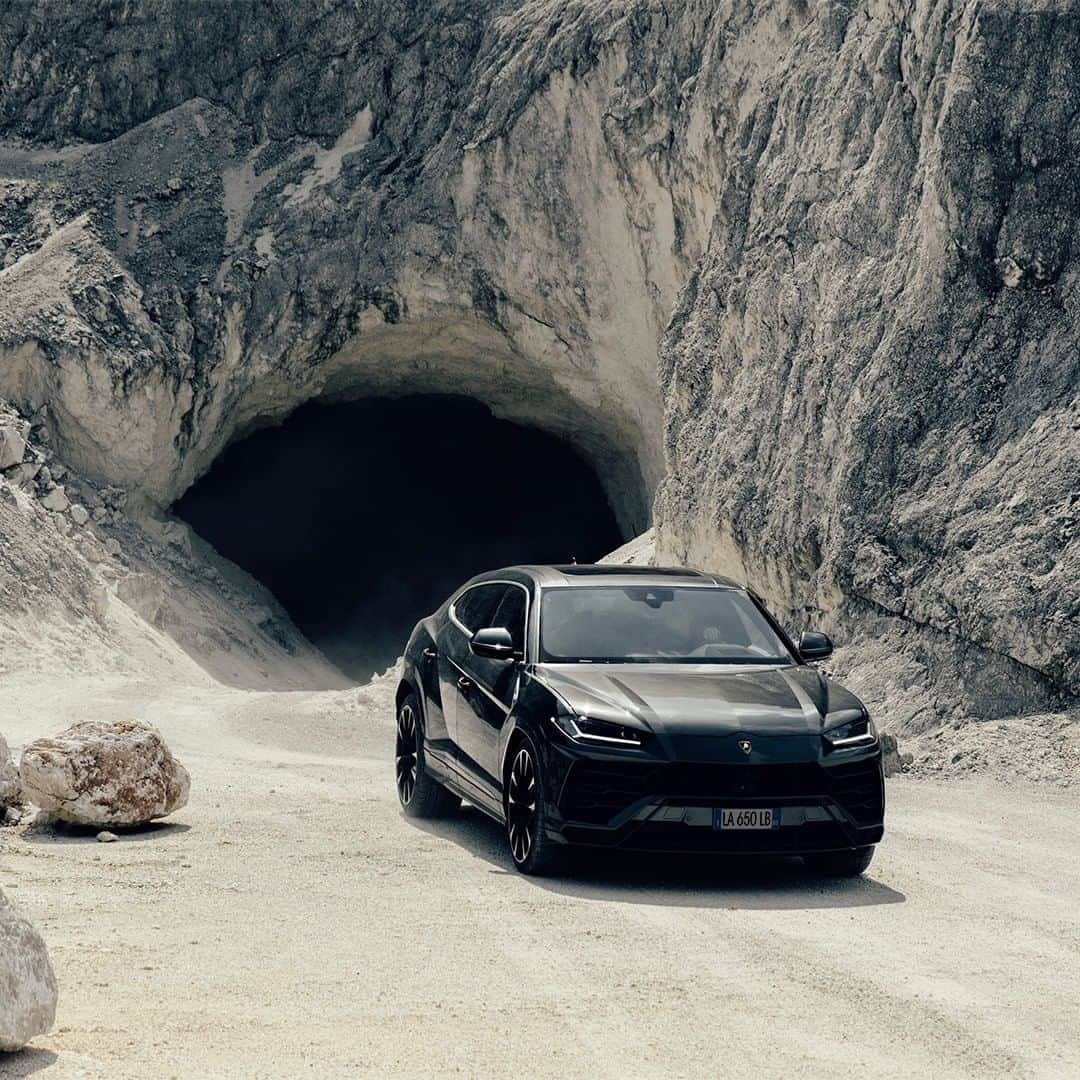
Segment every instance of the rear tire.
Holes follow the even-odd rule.
[[[829,852],[803,857],[806,865],[813,873],[824,876],[849,878],[858,876],[867,870],[872,860],[875,849],[872,845],[847,851]]]
[[[563,868],[565,861],[565,848],[550,839],[545,832],[547,816],[539,753],[530,736],[523,735],[514,745],[509,756],[504,785],[504,808],[506,819],[508,845],[515,868],[523,874],[534,876],[548,876],[556,874]]]
[[[420,714],[415,694],[410,693],[402,701],[398,710],[395,749],[395,778],[400,803],[406,816],[420,819],[445,817],[457,811],[461,803],[461,799],[441,785],[427,773],[424,758],[423,736],[419,718]]]

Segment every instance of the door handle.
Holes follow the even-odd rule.
[[[473,685],[473,681],[466,676],[463,675],[458,678],[457,683],[458,688],[463,691],[471,689]]]

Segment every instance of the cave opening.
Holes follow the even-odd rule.
[[[593,561],[625,540],[601,483],[593,469],[569,444],[545,432],[497,418],[480,401],[446,394],[305,404],[278,426],[259,430],[229,447],[172,509],[218,551],[268,586],[306,636],[345,674],[359,682],[386,668],[399,654],[415,621],[436,608],[455,587],[476,573],[512,563]]]

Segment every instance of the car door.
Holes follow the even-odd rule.
[[[462,662],[466,678],[461,688],[457,721],[457,737],[462,767],[469,770],[478,784],[495,799],[500,799],[500,737],[517,692],[522,664],[515,660],[495,660],[476,656],[470,652]],[[520,656],[524,656],[526,622],[529,594],[526,586],[510,583],[505,585],[498,605],[485,626],[503,627],[509,631]]]
[[[468,708],[462,700],[463,691],[469,688],[468,673],[465,666],[470,655],[469,642],[472,632],[490,623],[484,621],[493,617],[505,590],[505,582],[490,584],[481,583],[466,590],[452,603],[436,640],[440,689],[445,723],[453,748],[454,763],[460,767],[462,758],[459,736],[459,718]]]

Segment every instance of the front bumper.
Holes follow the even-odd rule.
[[[856,754],[822,755],[813,761],[679,762],[583,755],[552,747],[549,776],[553,777],[548,833],[556,842],[612,848],[665,851],[798,854],[849,849],[878,843],[883,834],[884,786],[879,746]],[[769,830],[718,830],[713,825],[714,808],[756,808],[779,811],[780,826]]]

